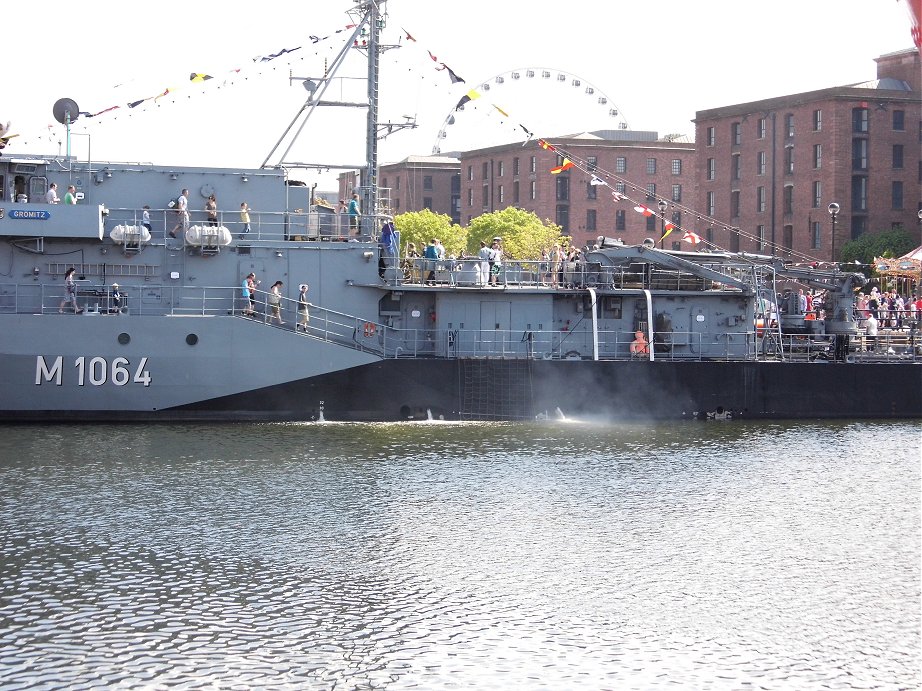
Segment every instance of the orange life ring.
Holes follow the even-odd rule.
[[[365,337],[369,338],[374,336],[376,332],[376,325],[370,322],[366,322],[364,325],[363,332]]]

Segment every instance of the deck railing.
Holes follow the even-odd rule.
[[[594,357],[596,347],[599,359],[649,359],[629,353],[634,330],[599,330],[594,338],[590,329],[544,330],[401,329],[309,303],[309,321],[306,336],[390,358],[446,357],[450,358],[581,359]],[[128,286],[118,288],[89,281],[77,281],[77,300],[83,315],[119,319],[141,316],[244,316],[250,306],[238,287]],[[658,360],[704,360],[775,359],[796,360],[835,359],[835,342],[831,336],[770,333],[765,339],[753,329],[719,334],[673,331],[652,334],[653,357]],[[922,332],[914,325],[904,330],[881,330],[875,340],[861,334],[850,338],[849,359],[879,362],[896,361],[922,361]],[[59,309],[73,317],[73,307],[65,301],[64,284],[0,284],[0,313],[59,315]],[[271,327],[294,331],[298,318],[298,300],[281,296],[280,309],[284,324],[275,323],[267,291],[255,291],[255,313],[249,318]]]
[[[288,212],[267,212],[250,209],[249,214],[249,231],[245,233],[245,223],[241,221],[239,209],[217,211],[217,224],[226,228],[237,241],[258,242],[270,242],[324,240],[376,239],[385,217],[366,215],[360,217],[357,230],[351,228],[348,214],[331,211]],[[169,234],[181,220],[178,212],[172,209],[149,209],[151,242],[160,243],[170,240]],[[143,210],[131,208],[108,208],[106,227],[106,234],[118,225],[142,226]],[[189,226],[207,226],[207,215],[205,211],[189,210]],[[175,240],[182,242],[183,238],[178,232]]]

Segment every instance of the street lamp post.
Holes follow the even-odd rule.
[[[660,248],[663,249],[664,247],[665,225],[665,213],[668,207],[668,203],[663,199],[658,200],[658,207],[660,212],[661,220],[661,233]]]
[[[835,249],[836,227],[836,222],[840,207],[839,203],[833,202],[828,205],[828,211],[831,217],[831,257],[834,267],[835,265]]]

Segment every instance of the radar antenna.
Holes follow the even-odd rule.
[[[70,159],[71,153],[71,147],[70,126],[79,116],[79,108],[76,102],[69,98],[61,98],[54,103],[53,110],[53,115],[55,119],[66,127],[66,154],[68,159]]]

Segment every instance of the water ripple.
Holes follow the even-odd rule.
[[[527,425],[284,425],[8,427],[0,438],[0,688],[136,688],[519,688],[878,689],[920,688],[919,423],[697,424],[607,427],[570,422]]]

